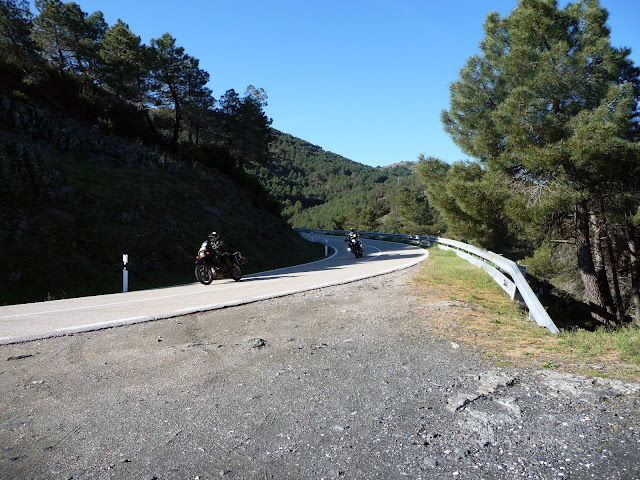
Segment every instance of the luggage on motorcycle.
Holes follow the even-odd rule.
[[[234,253],[234,256],[238,265],[242,266],[246,264],[247,262],[248,261],[246,256],[241,253],[241,252],[238,251]]]

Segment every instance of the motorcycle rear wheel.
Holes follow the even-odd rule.
[[[196,265],[195,269],[195,273],[196,279],[204,285],[208,285],[212,283],[214,276],[212,271],[210,267],[200,264],[201,265]]]
[[[235,265],[231,267],[230,274],[231,278],[235,281],[239,281],[242,277],[242,272],[239,266]]]

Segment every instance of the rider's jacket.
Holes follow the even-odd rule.
[[[221,240],[211,241],[211,239],[208,240],[208,245],[207,245],[210,250],[213,251],[217,252],[219,254],[223,253],[225,251],[224,242]]]
[[[206,248],[209,252],[217,254],[211,257],[212,262],[213,260],[215,268],[221,266],[221,256],[226,250],[224,242],[220,239],[213,240],[210,236],[207,240],[207,244]]]
[[[351,243],[355,243],[359,238],[357,233],[353,232],[351,232],[347,234],[345,241],[347,241]]]

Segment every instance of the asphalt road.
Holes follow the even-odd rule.
[[[576,376],[536,366],[504,366],[484,356],[476,345],[443,337],[433,326],[448,321],[455,333],[465,316],[477,313],[470,306],[419,290],[412,278],[426,272],[420,264],[388,274],[239,306],[196,313],[160,320],[28,342],[0,345],[0,479],[133,480],[330,480],[434,480],[438,479],[495,480],[531,479],[536,480],[640,480],[640,384]]]
[[[245,276],[241,281],[235,283],[232,279],[217,280],[208,286],[196,283],[165,288],[106,295],[85,297],[0,307],[0,345],[66,335],[123,325],[139,323],[244,304],[328,286],[346,283],[408,267],[422,261],[427,255],[426,251],[413,246],[391,242],[364,240],[364,256],[358,260],[347,250],[342,237],[315,235],[312,241],[326,243],[335,249],[328,249],[329,257],[313,263]],[[130,284],[135,283],[135,279],[130,279]]]

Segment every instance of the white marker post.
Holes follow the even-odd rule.
[[[127,254],[123,254],[123,293],[124,293],[128,292],[128,267],[127,269],[128,261],[128,256]]]

